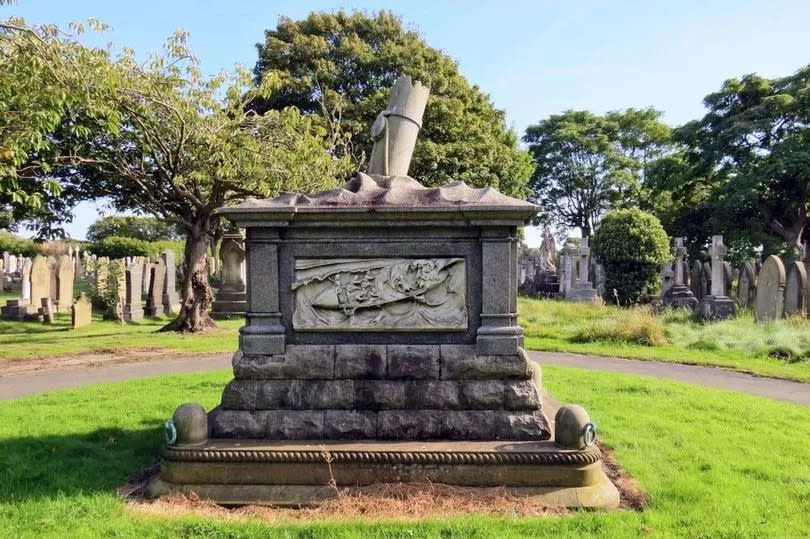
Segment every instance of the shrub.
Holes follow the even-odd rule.
[[[0,253],[5,252],[16,255],[22,255],[28,257],[35,256],[42,253],[41,245],[31,240],[23,238],[0,230]]]
[[[671,259],[668,236],[656,217],[637,209],[609,211],[596,228],[592,244],[593,253],[603,265],[605,272],[605,290],[611,296],[614,289],[618,292],[619,302],[625,305],[637,302],[644,291],[655,294],[660,288],[660,273],[662,264]]]
[[[87,232],[87,239],[94,242],[98,242],[109,237],[124,237],[138,239],[148,242],[164,240],[174,240],[178,238],[177,226],[153,217],[123,216],[107,216],[96,221],[89,226]]]
[[[113,259],[121,258],[129,256],[141,256],[150,257],[154,255],[154,247],[149,243],[138,239],[112,236],[90,245],[90,252],[98,256],[104,256]]]
[[[177,241],[164,240],[162,241],[155,241],[150,243],[151,248],[152,248],[155,256],[168,249],[174,251],[175,255],[175,259],[178,264],[182,263],[184,258],[184,254],[185,242],[181,240]]]
[[[667,344],[666,332],[660,318],[647,306],[626,309],[608,318],[597,321],[579,332],[572,338],[576,342],[597,342],[602,341],[619,342],[649,346],[661,346]]]

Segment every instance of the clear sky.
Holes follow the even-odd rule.
[[[569,108],[603,112],[620,108],[652,106],[665,112],[664,120],[675,125],[703,115],[702,97],[719,88],[725,79],[754,72],[767,76],[787,75],[810,62],[810,1],[715,0],[643,1],[467,1],[419,0],[397,1],[217,0],[142,0],[135,2],[104,0],[19,0],[17,5],[0,7],[0,17],[22,16],[30,23],[66,23],[93,16],[113,26],[105,38],[142,52],[159,49],[169,34],[179,27],[189,32],[191,45],[207,71],[213,73],[238,63],[251,68],[256,60],[255,42],[263,41],[263,30],[274,27],[280,15],[299,18],[311,11],[392,9],[408,26],[419,31],[429,43],[457,60],[464,75],[490,94],[496,106],[506,111],[509,125],[521,134],[527,125]],[[86,203],[77,209],[75,221],[66,227],[72,237],[83,239],[86,228],[104,209]]]

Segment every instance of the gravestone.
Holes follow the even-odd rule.
[[[131,260],[125,269],[126,289],[123,304],[123,317],[125,322],[137,322],[142,320],[144,316],[144,311],[142,305],[141,292],[142,280],[142,265],[141,260]]]
[[[161,257],[166,269],[166,276],[164,282],[164,288],[162,296],[163,309],[165,314],[177,314],[180,310],[180,300],[176,290],[176,281],[177,269],[175,259],[175,254],[173,250],[167,249],[162,252]]]
[[[151,317],[160,316],[164,314],[162,299],[166,274],[166,268],[161,258],[150,265],[150,278],[147,296],[145,314]]]
[[[755,261],[746,261],[741,268],[739,272],[737,296],[737,300],[740,307],[753,307],[755,303],[756,293],[756,287],[757,269]]]
[[[711,320],[722,320],[736,315],[736,303],[728,295],[728,289],[727,282],[730,278],[730,266],[723,260],[728,248],[724,245],[722,235],[713,235],[712,244],[709,250],[711,261],[710,268],[711,272],[710,285],[710,294],[705,296],[700,302],[700,313],[703,318]]]
[[[243,267],[245,263],[244,238],[239,229],[233,228],[224,233],[220,251],[222,282],[212,306],[212,316],[222,317],[227,316],[243,316],[247,309],[246,298],[246,287],[243,275]]]
[[[705,295],[702,287],[703,273],[703,264],[697,260],[692,263],[690,270],[690,287],[694,297],[699,301]]]
[[[71,323],[73,329],[90,325],[92,321],[92,304],[83,291],[72,305],[71,310]]]
[[[784,296],[786,281],[786,271],[780,258],[772,254],[763,263],[758,276],[756,293],[755,314],[757,322],[767,322],[776,320],[783,317],[784,311]]]
[[[149,292],[149,286],[151,278],[151,271],[152,261],[147,258],[143,258],[141,261],[142,267],[142,280],[141,287],[142,301],[147,301]]]
[[[582,237],[577,251],[578,261],[578,266],[577,279],[573,284],[566,297],[573,301],[593,301],[597,296],[597,292],[589,278],[590,260],[589,237]]]
[[[707,295],[711,294],[712,268],[711,263],[707,261],[703,263],[702,268],[702,272],[700,281],[701,291],[702,294],[701,299]]]
[[[22,262],[20,274],[21,276],[21,298],[30,302],[31,296],[31,275],[32,259],[25,257]]]
[[[577,266],[576,258],[578,254],[578,246],[572,243],[566,243],[561,252],[561,257],[562,275],[559,283],[560,287],[560,294],[567,298],[576,280]]]
[[[41,299],[41,308],[39,309],[39,313],[42,318],[42,322],[49,325],[54,323],[54,318],[55,308],[51,297],[46,297]]]
[[[202,406],[191,403],[179,406],[167,428],[169,444],[164,450],[160,477],[149,486],[148,495],[189,488],[202,497],[229,503],[311,504],[364,485],[392,482],[445,483],[472,486],[503,486],[507,491],[574,506],[617,507],[619,494],[605,477],[587,414],[581,408],[565,407],[558,417],[553,441],[538,393],[539,370],[527,360],[517,316],[517,231],[536,215],[536,206],[489,189],[473,189],[459,181],[429,189],[406,175],[428,91],[402,76],[392,89],[390,105],[373,126],[374,147],[368,173],[357,172],[342,188],[309,195],[292,193],[261,201],[250,199],[217,212],[246,230],[247,311],[233,363],[235,377],[224,390],[220,406],[207,415]]]
[[[808,310],[808,280],[807,265],[803,260],[799,260],[792,263],[788,268],[786,272],[784,311],[786,316],[795,315],[805,315]]]
[[[31,304],[37,306],[41,306],[41,300],[46,297],[51,297],[50,287],[52,282],[51,277],[50,265],[48,260],[44,256],[38,255],[32,260],[31,273]]]
[[[675,237],[673,251],[674,258],[672,283],[668,290],[662,295],[662,305],[669,307],[694,309],[698,305],[698,301],[694,294],[686,284],[686,277],[688,273],[687,250],[684,245],[684,237]]]
[[[65,255],[58,257],[57,276],[57,295],[56,306],[57,312],[68,312],[71,307],[73,298],[74,278],[75,277],[72,259]]]
[[[58,260],[53,256],[49,256],[46,258],[49,270],[49,293],[51,298],[55,303],[58,299]]]
[[[12,254],[13,255],[9,255],[8,260],[5,266],[5,272],[9,274],[15,274],[18,270],[18,257]]]

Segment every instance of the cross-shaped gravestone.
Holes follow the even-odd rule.
[[[674,272],[674,285],[682,285],[685,283],[684,266],[687,250],[684,245],[684,237],[677,237],[673,239],[675,244],[673,251],[675,259],[673,268]]]
[[[589,275],[589,260],[590,254],[589,241],[589,237],[583,237],[580,242],[579,249],[580,262],[579,267],[579,280],[582,282],[587,282]]]
[[[711,258],[711,296],[725,296],[725,282],[726,278],[723,265],[723,261],[724,257],[727,253],[727,248],[723,243],[723,239],[722,235],[714,235],[712,238],[712,244],[708,251]]]

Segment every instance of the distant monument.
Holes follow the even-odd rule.
[[[729,288],[726,284],[730,277],[723,259],[727,252],[727,248],[723,243],[723,235],[713,235],[712,244],[709,250],[711,258],[711,265],[710,294],[702,298],[700,305],[700,313],[702,317],[711,320],[722,320],[736,315],[736,302],[727,295]]]
[[[578,261],[578,269],[576,279],[573,283],[566,296],[567,299],[575,301],[593,301],[597,296],[597,292],[589,278],[590,266],[590,254],[589,239],[588,236],[581,238],[577,251]]]
[[[698,306],[698,302],[693,293],[685,283],[686,277],[686,271],[688,267],[687,258],[687,250],[684,245],[684,237],[675,237],[673,251],[674,258],[672,283],[662,297],[662,302],[663,306],[680,308],[681,307],[693,309]]]
[[[374,147],[368,173],[359,172],[342,188],[312,195],[284,194],[269,200],[251,200],[218,211],[246,231],[247,309],[234,362],[234,378],[225,388],[220,405],[208,414],[199,404],[182,404],[166,426],[168,446],[164,449],[160,477],[149,486],[149,495],[184,489],[222,503],[312,504],[365,485],[386,482],[431,482],[473,486],[502,486],[512,494],[529,494],[549,503],[580,507],[617,507],[619,493],[603,473],[593,425],[582,407],[564,406],[556,416],[554,439],[541,405],[539,368],[527,360],[517,316],[517,230],[536,215],[535,205],[500,194],[492,188],[472,189],[460,181],[429,189],[406,175],[428,94],[426,87],[400,76],[392,89],[390,102],[373,126]]]
[[[227,316],[243,316],[247,310],[246,295],[244,238],[238,228],[232,228],[223,235],[222,243],[220,249],[220,255],[222,274],[222,284],[217,292],[215,301],[212,306],[212,316],[218,317]]]

